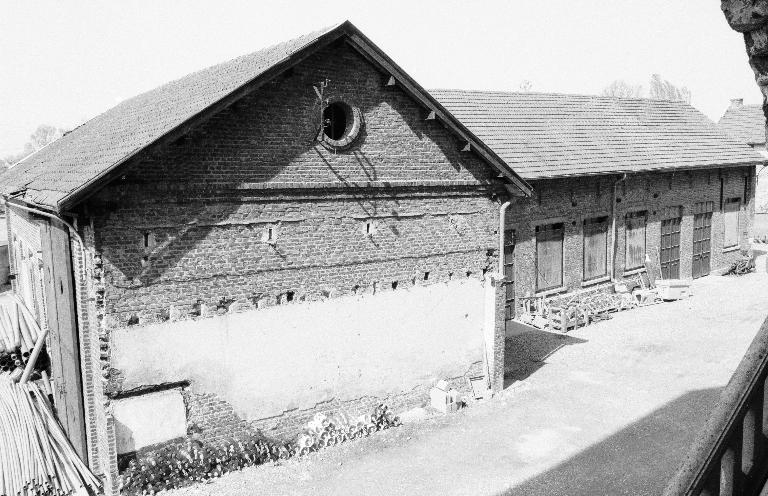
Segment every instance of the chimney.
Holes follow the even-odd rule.
[[[743,98],[735,98],[730,100],[731,104],[730,106],[732,107],[736,107],[744,105],[743,104]]]

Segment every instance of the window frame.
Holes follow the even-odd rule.
[[[535,228],[535,240],[536,238],[535,255],[536,283],[536,292],[539,293],[557,289],[563,287],[564,281],[564,252],[565,230],[565,222],[554,222],[537,225]],[[560,235],[560,261],[559,273],[560,275],[559,282],[545,287],[540,287],[539,283],[541,273],[539,269],[540,264],[539,249],[540,240],[538,235],[547,231],[559,231]]]
[[[625,215],[624,250],[624,271],[626,272],[639,269],[644,267],[647,254],[648,244],[647,246],[648,222],[648,215],[647,210],[640,210],[642,211],[629,212]],[[643,219],[643,249],[642,264],[629,266],[629,238],[628,234],[630,230],[629,227],[629,218],[634,220]]]
[[[725,199],[723,209],[723,249],[728,250],[732,249],[740,245],[740,236],[739,231],[741,223],[741,213],[742,199],[739,197],[731,197]],[[728,223],[730,214],[735,216],[735,228],[734,239],[732,243],[728,244],[729,241],[728,236]],[[736,204],[736,209],[729,211],[728,205]]]
[[[584,219],[582,223],[582,282],[589,282],[602,279],[608,276],[608,237],[609,227],[608,216],[598,216]],[[587,232],[586,234],[587,225],[600,225],[600,224],[604,225],[604,230],[602,233],[604,237],[604,244],[603,248],[604,256],[602,269],[604,271],[600,274],[587,277]]]

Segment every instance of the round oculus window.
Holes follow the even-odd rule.
[[[323,117],[322,129],[320,138],[322,143],[330,147],[337,148],[343,148],[348,146],[358,137],[362,127],[362,116],[360,110],[341,101],[337,101],[328,104],[323,111],[322,117]]]

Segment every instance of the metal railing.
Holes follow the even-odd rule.
[[[678,470],[669,482],[664,492],[665,496],[689,495],[694,496],[730,496],[734,495],[745,496],[762,494],[768,474],[768,319],[766,319],[720,397],[719,401],[705,426]]]

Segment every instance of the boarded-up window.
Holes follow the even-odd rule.
[[[741,200],[740,198],[730,198],[725,201],[724,210],[724,247],[732,247],[738,245],[739,241],[739,219]]]
[[[539,226],[536,229],[536,258],[537,280],[537,290],[540,291],[556,288],[562,286],[563,282],[563,246],[564,230],[563,223],[552,224]]]
[[[625,246],[625,270],[630,270],[642,267],[645,263],[646,249],[646,211],[636,212],[627,214],[625,221],[625,231],[626,235]]]
[[[587,281],[598,278],[603,277],[607,275],[607,243],[608,221],[608,217],[602,217],[598,218],[584,220],[583,280]]]

